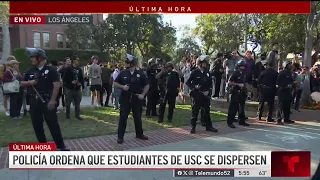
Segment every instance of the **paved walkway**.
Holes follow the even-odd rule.
[[[190,135],[188,127],[167,129],[146,132],[150,139],[147,141],[143,141],[136,139],[133,133],[126,134],[124,144],[119,146],[116,142],[116,136],[112,135],[79,139],[71,140],[67,140],[66,143],[72,150],[81,151],[122,151],[126,150],[149,151],[165,151],[169,150],[190,151],[203,151],[207,150],[218,151],[226,151],[237,150],[241,151],[278,150],[307,150],[312,152],[312,168],[314,172],[320,156],[320,124],[312,122],[300,122],[293,125],[279,126],[251,121],[251,127],[241,127],[234,129],[227,128],[225,121],[213,124],[219,129],[219,133],[209,133],[199,126],[195,135]],[[57,179],[66,180],[70,179],[79,180],[171,180],[175,179],[186,180],[193,180],[196,178],[172,178],[172,171],[123,171],[119,170],[101,171],[78,171],[74,170],[70,171],[63,171],[11,170],[7,170],[8,152],[8,148],[0,148],[0,180],[53,180]],[[89,97],[83,97],[82,106],[90,106],[90,101]],[[309,114],[315,111],[300,113],[300,118],[296,120],[305,120],[303,113]],[[213,180],[212,176],[211,178],[200,178]],[[258,178],[261,179],[271,179],[269,178]],[[1,106],[0,111],[4,111]],[[247,180],[250,178],[243,178],[242,179]],[[279,180],[284,178],[274,178]],[[236,178],[227,178],[234,180]],[[222,178],[214,178],[215,179],[224,179]]]
[[[226,127],[224,123],[217,123],[216,125],[221,131],[217,134],[207,133],[200,126],[197,135],[190,135],[187,128],[166,129],[148,132],[145,133],[150,137],[150,141],[142,141],[135,139],[133,134],[126,135],[125,144],[119,145],[115,143],[116,136],[106,136],[73,140],[67,141],[67,144],[74,150],[104,150],[108,151],[121,150],[146,151],[165,151],[169,150],[190,151],[203,151],[207,150],[218,151],[228,151],[232,150],[245,151],[268,150],[306,150],[312,152],[312,169],[314,172],[320,156],[320,125],[312,122],[300,122],[294,125],[276,126],[270,124],[251,122],[252,126],[245,128],[237,128],[230,133],[230,129]],[[2,169],[0,172],[0,179],[9,180],[54,180],[59,179],[66,180],[70,179],[79,180],[170,180],[176,179],[181,180],[194,180],[197,178],[172,178],[172,171],[165,171],[161,170],[157,171],[123,171],[119,170],[101,171],[96,170],[88,171],[78,171],[78,170],[64,171],[14,170]],[[7,148],[1,150],[1,159],[6,161],[7,157]],[[213,180],[212,176],[211,178],[200,178],[207,180]],[[278,180],[286,178],[273,178]],[[241,178],[245,180],[249,180],[249,178]],[[236,178],[227,178],[229,179],[236,180]],[[258,178],[261,179],[271,179],[269,178]],[[214,178],[219,180],[224,178]]]

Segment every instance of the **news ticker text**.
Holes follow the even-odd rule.
[[[30,16],[26,15],[16,15],[18,16],[13,15],[11,16],[10,17],[10,24],[93,24],[93,15],[34,15]]]
[[[173,177],[271,177],[271,170],[269,169],[260,170],[258,169],[174,169],[173,172]]]

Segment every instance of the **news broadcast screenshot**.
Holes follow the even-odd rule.
[[[319,1],[125,1],[0,1],[0,180],[198,180],[242,179],[246,180],[265,179],[286,180],[320,180],[320,5]]]

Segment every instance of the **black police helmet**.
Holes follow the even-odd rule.
[[[132,56],[134,55],[126,54],[126,59],[125,63],[133,65],[136,65],[137,64],[137,60],[136,57]]]
[[[283,63],[282,65],[284,69],[288,67],[288,66],[292,64],[292,62],[288,60],[284,62]]]
[[[44,50],[39,48],[27,48],[29,47],[25,48],[26,50],[26,55],[30,57],[38,57],[42,60],[48,59],[47,58],[46,54]]]
[[[237,67],[245,66],[246,62],[243,60],[239,60],[237,63]]]
[[[148,65],[150,65],[157,62],[156,61],[154,58],[152,58],[148,60]]]
[[[207,55],[202,55],[198,57],[197,61],[197,65],[199,65],[204,62],[208,63],[209,59],[209,56]]]
[[[156,64],[163,64],[164,62],[164,60],[160,58],[157,58],[156,60]]]
[[[166,65],[166,67],[169,67],[174,68],[174,64],[170,62],[167,62]]]

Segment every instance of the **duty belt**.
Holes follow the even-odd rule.
[[[41,93],[40,95],[43,99],[47,99],[51,97],[52,96],[48,93],[43,94],[45,93]],[[39,99],[39,95],[35,94],[30,94],[30,98],[31,97],[38,99]]]

